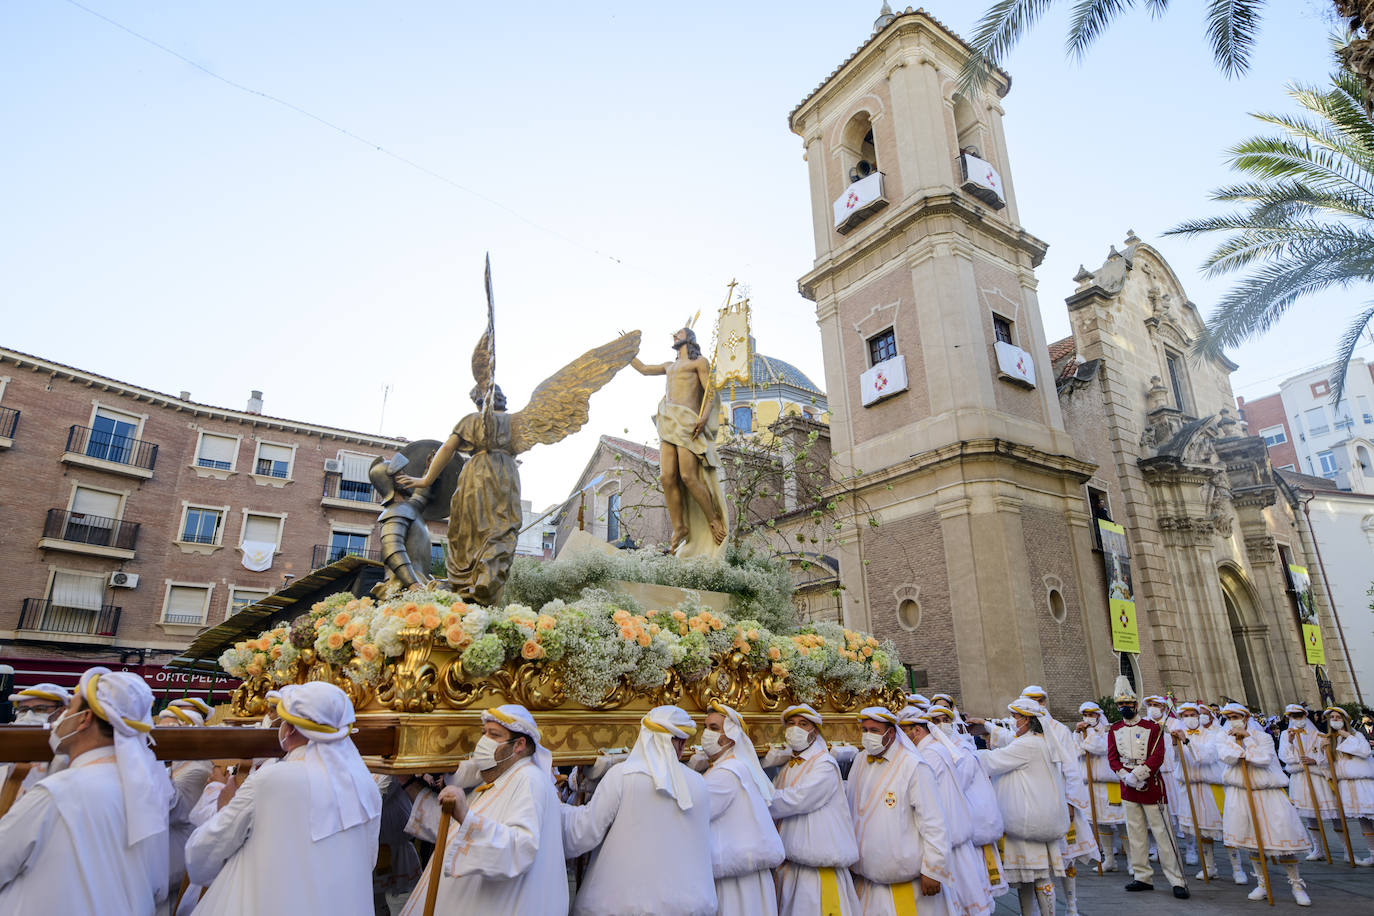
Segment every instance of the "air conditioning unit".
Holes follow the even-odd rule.
[[[324,464],[324,469],[325,473],[342,473],[343,469],[343,462],[339,459],[325,459]]]
[[[109,583],[110,587],[127,588],[135,588],[139,580],[139,575],[120,571],[117,571],[110,574]]]

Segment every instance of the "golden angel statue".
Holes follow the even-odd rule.
[[[489,606],[498,603],[512,562],[522,522],[519,475],[515,456],[539,444],[554,444],[580,429],[588,420],[590,398],[637,354],[641,334],[637,330],[587,352],[544,381],[534,391],[526,408],[514,414],[506,412],[506,400],[495,380],[494,308],[488,259],[486,275],[488,326],[472,357],[475,385],[470,395],[478,410],[462,418],[435,454],[422,478],[397,476],[397,484],[410,489],[428,487],[436,481],[456,451],[471,455],[459,476],[450,506],[447,557],[448,586],[463,600]]]

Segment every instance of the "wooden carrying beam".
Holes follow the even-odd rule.
[[[279,757],[283,755],[277,739],[277,730],[252,727],[188,726],[153,728],[154,754],[159,760],[217,760]],[[45,762],[51,760],[52,754],[47,742],[48,729],[31,726],[7,726],[0,729],[0,763],[19,762]],[[391,725],[362,725],[351,738],[363,756],[389,757],[395,753],[397,728]]]

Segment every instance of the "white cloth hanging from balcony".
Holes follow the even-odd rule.
[[[246,569],[257,572],[264,571],[271,568],[275,550],[274,542],[256,541],[245,541],[240,546],[242,553],[242,566]]]

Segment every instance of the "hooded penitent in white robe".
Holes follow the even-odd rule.
[[[679,762],[670,738],[684,738],[695,730],[689,715],[675,707],[657,707],[645,717],[637,743],[626,761],[608,770],[586,806],[562,806],[564,854],[570,858],[596,850],[572,905],[575,916],[711,916],[718,908],[711,861],[710,796],[702,776]]]
[[[1259,848],[1249,809],[1252,800],[1260,823],[1263,845],[1268,855],[1287,855],[1309,851],[1310,843],[1307,831],[1284,790],[1289,782],[1278,763],[1272,740],[1252,722],[1243,741],[1226,732],[1214,744],[1218,760],[1226,767],[1223,777],[1226,787],[1223,817],[1225,846],[1255,851]],[[1248,767],[1251,791],[1247,793],[1244,778]]]
[[[837,901],[843,916],[856,916],[860,909],[849,868],[858,861],[858,849],[848,802],[837,761],[830,754],[823,739],[817,736],[812,743],[784,764],[774,779],[775,795],[769,807],[784,845],[786,860],[777,870],[780,915],[785,916],[810,916],[823,912],[822,904]]]
[[[973,843],[973,824],[975,819],[968,801],[958,783],[958,777],[954,767],[954,754],[933,734],[929,734],[916,745],[917,750],[934,771],[939,789],[939,804],[944,813],[950,850],[948,867],[953,879],[946,887],[947,906],[953,916],[986,916],[995,908],[989,873],[983,851]]]
[[[1062,841],[1069,827],[1062,777],[1052,758],[1044,735],[1028,732],[1003,747],[979,752],[980,759],[992,780],[1005,830],[1002,858],[1004,878],[1010,883],[1032,883],[1065,873]]]
[[[451,823],[435,907],[435,913],[489,913],[504,916],[534,916],[545,913],[567,913],[568,887],[562,841],[560,809],[551,775],[540,771],[528,757],[509,768],[491,783],[469,791],[469,812],[460,825]],[[441,811],[436,793],[424,790],[415,797],[406,831],[428,842],[436,841]],[[430,858],[400,916],[419,916],[423,909],[435,857]]]
[[[379,815],[315,841],[311,835],[311,807],[319,802],[311,797],[304,747],[295,748],[278,762],[252,773],[223,808],[192,833],[186,849],[186,868],[192,883],[209,887],[194,911],[195,916],[241,916],[245,914],[286,914],[327,913],[333,916],[373,916],[371,875],[376,859]]]
[[[777,913],[777,898],[772,872],[784,859],[783,845],[749,769],[736,754],[754,754],[752,744],[737,745],[723,752],[703,775],[710,798],[711,855],[720,916],[770,916]]]
[[[1214,736],[1209,729],[1186,729],[1180,719],[1179,724],[1187,743],[1178,745],[1175,749],[1180,763],[1177,774],[1181,792],[1184,788],[1184,772],[1186,768],[1186,795],[1182,797],[1169,796],[1170,808],[1176,813],[1180,826],[1188,837],[1193,837],[1199,832],[1205,839],[1222,839],[1222,818],[1212,786],[1219,778]],[[1196,830],[1194,824],[1196,814]]]
[[[847,785],[859,856],[853,870],[864,879],[856,887],[864,916],[886,916],[907,911],[918,904],[920,913],[941,916],[948,912],[944,886],[951,883],[949,836],[934,770],[914,748],[902,733],[882,755],[857,754]],[[921,894],[920,877],[924,875],[942,883],[941,893],[928,897]]]
[[[1329,819],[1338,817],[1337,805],[1329,784],[1330,768],[1324,750],[1324,736],[1317,731],[1310,719],[1304,719],[1301,725],[1294,725],[1291,720],[1279,737],[1278,756],[1290,778],[1289,795],[1293,805],[1303,817]],[[1309,767],[1301,762],[1301,756],[1308,756],[1317,762]]]
[[[0,913],[73,916],[105,916],[113,913],[149,916],[167,899],[168,839],[164,828],[131,845],[127,844],[125,804],[112,746],[105,746],[78,755],[67,769],[48,776],[17,802],[0,822]],[[164,795],[162,817],[166,817]]]
[[[945,736],[951,738],[951,742],[945,746],[951,749],[956,779],[969,805],[970,817],[970,838],[981,854],[993,897],[1000,896],[1010,891],[1004,875],[997,844],[1003,837],[1005,831],[992,782],[979,759],[975,749],[971,749],[963,740],[945,732]],[[939,725],[939,729],[944,730],[949,726]]]
[[[1371,754],[1371,743],[1359,732],[1353,731],[1345,737],[1339,739],[1336,745],[1336,774],[1347,818],[1374,818],[1374,758]]]

